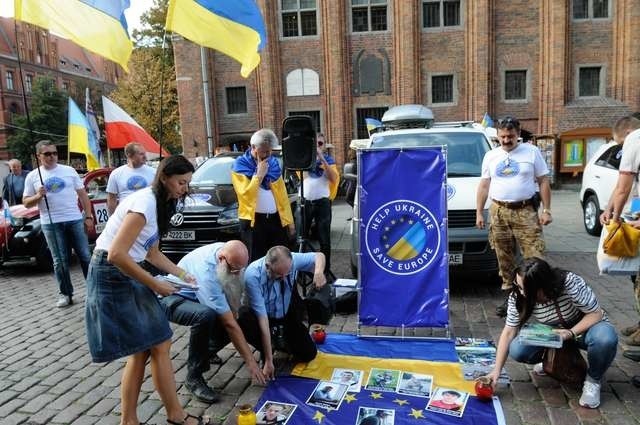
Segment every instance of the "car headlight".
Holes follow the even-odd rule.
[[[24,224],[24,218],[20,217],[16,218],[13,218],[13,225],[17,227],[22,227]]]
[[[218,218],[218,225],[231,225],[239,223],[238,212],[237,207],[232,209],[228,209],[223,211]]]

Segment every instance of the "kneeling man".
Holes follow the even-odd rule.
[[[266,381],[253,355],[235,318],[239,307],[243,289],[243,271],[248,262],[248,250],[242,242],[235,240],[224,243],[215,243],[195,249],[180,260],[178,266],[195,277],[198,287],[198,291],[182,290],[161,300],[171,322],[191,327],[187,366],[188,372],[185,382],[186,388],[200,401],[212,403],[218,400],[218,395],[208,386],[203,377],[203,373],[209,370],[209,352],[210,338],[214,345],[221,348],[220,343],[229,339],[243,358],[253,379],[262,384]]]
[[[250,309],[242,306],[238,321],[243,330],[248,342],[259,351],[264,362],[263,372],[268,378],[274,376],[273,355],[273,348],[291,353],[298,361],[307,362],[315,358],[317,349],[309,334],[309,330],[298,313],[304,305],[295,286],[296,276],[299,271],[312,272],[314,285],[318,289],[326,285],[326,279],[324,274],[325,258],[322,253],[293,253],[285,246],[274,246],[268,250],[266,256],[251,263],[245,273],[245,285]]]

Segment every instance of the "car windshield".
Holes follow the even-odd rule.
[[[228,185],[232,184],[231,179],[231,168],[235,158],[230,156],[212,158],[206,161],[194,172],[191,183],[193,185],[213,184],[220,185]]]
[[[484,154],[491,149],[486,140],[481,134],[469,132],[431,132],[425,133],[381,134],[373,139],[372,147],[418,147],[447,145],[447,165],[449,177],[476,177],[481,175],[481,167]]]

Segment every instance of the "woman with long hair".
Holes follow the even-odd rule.
[[[545,347],[520,344],[516,337],[521,327],[533,317],[538,322],[552,326],[564,341],[573,339],[581,349],[587,351],[588,368],[579,403],[582,407],[597,408],[600,403],[600,395],[601,381],[616,355],[618,338],[615,330],[591,288],[587,285],[583,278],[572,272],[551,267],[545,260],[536,257],[525,259],[516,270],[508,303],[506,322],[498,343],[495,368],[487,376],[491,379],[494,386],[509,355],[517,362],[535,364],[533,373],[544,374],[542,363]]]
[[[141,267],[140,263],[145,260],[157,268],[195,284],[194,279],[169,260],[159,249],[158,243],[161,235],[166,234],[170,218],[187,195],[194,166],[181,154],[165,158],[160,164],[151,186],[133,193],[119,204],[97,241],[87,277],[86,324],[89,347],[94,362],[106,362],[128,356],[121,383],[121,425],[139,425],[136,409],[144,374],[146,360],[150,359],[152,379],[167,413],[167,423],[174,425],[186,425],[206,424],[210,421],[185,413],[177,397],[175,379],[169,354],[172,334],[168,320],[156,296],[168,296],[177,290],[166,281],[156,279]]]

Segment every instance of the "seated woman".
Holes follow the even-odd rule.
[[[495,367],[489,375],[494,386],[509,354],[517,362],[535,364],[534,373],[543,374],[541,362],[546,348],[521,344],[515,338],[522,326],[532,317],[541,323],[553,326],[564,341],[575,339],[580,348],[587,351],[588,370],[579,402],[582,407],[597,408],[600,403],[600,394],[601,380],[616,355],[618,337],[616,332],[601,307],[594,293],[581,277],[571,272],[551,267],[548,263],[539,258],[527,258],[516,271],[513,288],[509,297],[506,323],[498,343]],[[567,327],[562,329],[562,323],[566,323]]]

